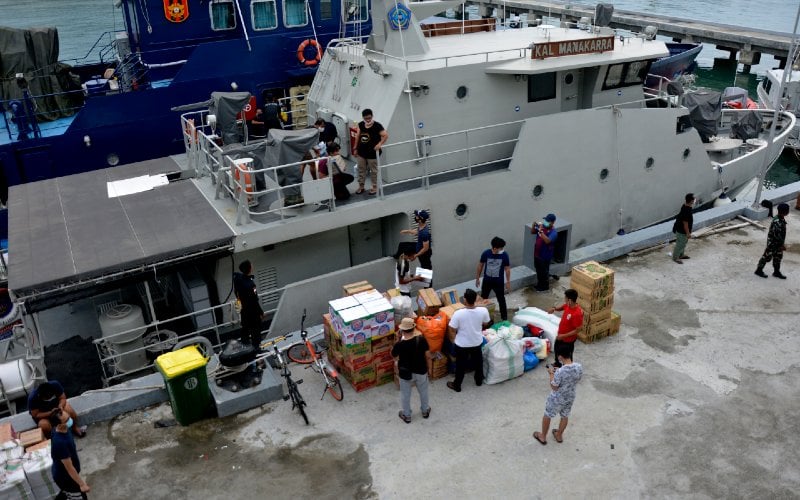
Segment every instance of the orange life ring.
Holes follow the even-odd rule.
[[[297,55],[298,61],[302,64],[306,66],[315,66],[320,62],[321,58],[321,48],[319,44],[316,40],[312,39],[306,39],[299,45],[297,51]],[[306,59],[305,54],[305,49],[309,46],[315,47],[315,58]]]

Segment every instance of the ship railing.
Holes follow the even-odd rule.
[[[64,60],[64,62],[68,62],[74,65],[82,65],[87,63],[95,52],[97,57],[91,61],[104,62],[109,62],[116,58],[115,42],[117,33],[125,33],[124,29],[115,31],[107,31],[99,35],[97,39],[82,57]],[[112,56],[107,58],[107,56]]]
[[[281,126],[285,129],[289,129],[304,128],[313,125],[308,116],[308,95],[302,94],[278,99],[277,101],[287,119]]]
[[[84,90],[74,90],[55,93],[30,96],[34,113],[25,113],[28,130],[25,138],[21,138],[19,127],[11,109],[11,102],[18,101],[26,108],[25,98],[0,100],[0,114],[3,118],[2,127],[10,143],[45,135],[47,136],[58,135],[66,130],[72,122],[66,121],[58,123],[58,119],[74,116],[82,107]],[[39,109],[48,109],[43,106],[37,106],[36,103],[46,100],[65,99],[80,101],[80,103],[70,107],[64,107],[57,110],[35,111]],[[42,125],[47,123],[46,132],[42,132]],[[62,115],[54,117],[54,115]]]
[[[449,178],[472,178],[475,172],[494,165],[507,165],[511,160],[524,119],[452,132],[421,137],[385,145],[378,161],[378,196],[383,197],[387,191],[403,190],[403,186],[407,187],[428,189],[432,183]],[[392,156],[409,157],[408,151],[412,152],[410,158],[398,161],[388,161]]]
[[[216,349],[221,348],[229,334],[239,328],[239,316],[235,299],[225,303],[174,316],[162,320],[155,318],[143,325],[93,340],[102,371],[102,379],[105,386],[124,381],[131,376],[154,370],[154,359],[158,353],[170,351],[179,341],[193,337],[202,336],[208,339]],[[272,317],[277,310],[278,303],[286,287],[275,287],[257,294],[267,317]],[[145,340],[143,347],[122,351],[117,346],[130,342],[131,334],[141,332]],[[124,364],[124,360],[131,357],[147,359],[147,363],[135,369],[123,370],[119,366]],[[154,310],[150,309],[148,316],[153,317]],[[266,335],[270,336],[271,330],[267,328]]]

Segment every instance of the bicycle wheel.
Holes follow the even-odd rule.
[[[297,407],[301,416],[304,420],[306,425],[309,425],[309,420],[307,415],[305,411],[305,406],[306,404],[295,385],[291,391],[293,402]]]
[[[294,362],[302,364],[308,364],[312,363],[313,359],[311,352],[307,345],[303,342],[298,342],[289,347],[289,348],[286,352],[289,359]]]
[[[342,401],[343,397],[343,388],[340,380],[338,376],[333,375],[330,369],[326,367],[325,370],[325,374],[327,378],[327,382],[328,384],[327,389],[334,399],[338,401]]]

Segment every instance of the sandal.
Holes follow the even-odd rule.
[[[560,439],[558,438],[557,433],[557,429],[553,429],[552,432],[554,438],[557,443],[562,443],[563,441],[563,437]]]
[[[73,428],[73,433],[76,437],[80,438],[84,438],[86,435],[86,426],[79,426],[81,427]]]
[[[363,194],[365,191],[366,190],[362,187],[359,187],[355,192],[355,194]]]
[[[533,435],[534,439],[540,443],[542,445],[546,445],[547,443],[546,439],[545,441],[544,441],[540,439],[541,434],[537,431],[533,433]]]
[[[377,194],[377,190],[371,190],[367,193],[371,196],[375,196]]]
[[[407,424],[411,423],[411,417],[409,416],[405,416],[401,410],[398,415],[401,420],[402,420]]]

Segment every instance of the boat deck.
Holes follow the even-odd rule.
[[[56,120],[47,122],[40,122],[39,126],[42,137],[52,137],[61,135],[67,130],[74,120],[76,115],[68,117],[60,118]],[[0,146],[7,145],[18,141],[18,130],[16,126],[7,115],[6,118],[8,124],[8,128],[5,127],[4,122],[0,121]]]

